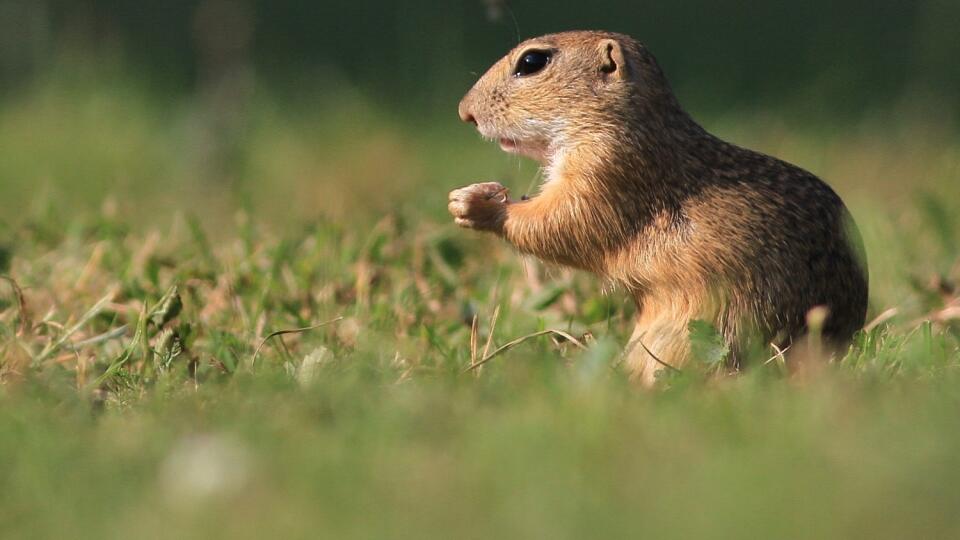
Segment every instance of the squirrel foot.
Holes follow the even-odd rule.
[[[510,202],[508,197],[509,189],[496,182],[484,182],[453,190],[449,195],[448,209],[453,216],[456,224],[462,227],[479,230],[501,232],[506,215],[506,207]]]

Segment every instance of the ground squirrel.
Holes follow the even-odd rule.
[[[544,181],[535,197],[511,202],[503,185],[493,182],[475,184],[449,193],[449,209],[459,226],[497,233],[521,251],[547,261],[590,271],[630,292],[638,307],[636,327],[628,348],[627,365],[635,378],[649,385],[664,364],[680,368],[691,354],[688,325],[693,319],[712,323],[730,344],[734,370],[748,335],[782,347],[805,332],[808,311],[819,305],[828,309],[822,335],[834,344],[846,343],[863,324],[867,305],[867,273],[858,232],[839,195],[813,174],[780,160],[723,141],[705,131],[681,108],[653,55],[636,40],[622,34],[588,31],[552,34],[525,41],[491,67],[460,102],[461,119],[474,124],[484,137],[498,141],[504,150],[533,158],[544,166]]]

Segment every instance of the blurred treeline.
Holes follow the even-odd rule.
[[[520,39],[565,29],[603,28],[632,34],[653,49],[685,103],[700,111],[726,111],[762,107],[794,107],[804,114],[861,114],[916,101],[940,115],[953,117],[960,80],[959,52],[960,3],[956,0],[790,0],[715,1],[557,0],[406,0],[398,3],[379,0],[166,0],[157,3],[134,0],[0,0],[0,97],[21,89],[54,66],[89,59],[116,62],[161,95],[175,95],[212,87],[219,92],[255,83],[283,94],[349,90],[402,112],[452,111],[453,104],[483,70]]]

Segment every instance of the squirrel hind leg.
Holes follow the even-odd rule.
[[[686,325],[679,325],[674,321],[663,320],[654,324],[637,324],[624,352],[624,366],[631,380],[645,387],[652,387],[663,371],[681,370],[690,356],[689,334]]]

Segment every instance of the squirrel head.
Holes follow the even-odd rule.
[[[484,137],[498,141],[504,150],[532,158],[549,166],[556,155],[573,145],[592,144],[605,139],[614,145],[634,123],[664,124],[663,119],[656,117],[679,108],[666,80],[654,58],[644,46],[628,36],[608,32],[576,31],[548,35],[524,41],[492,66],[477,82],[459,104],[460,119],[474,124]]]

